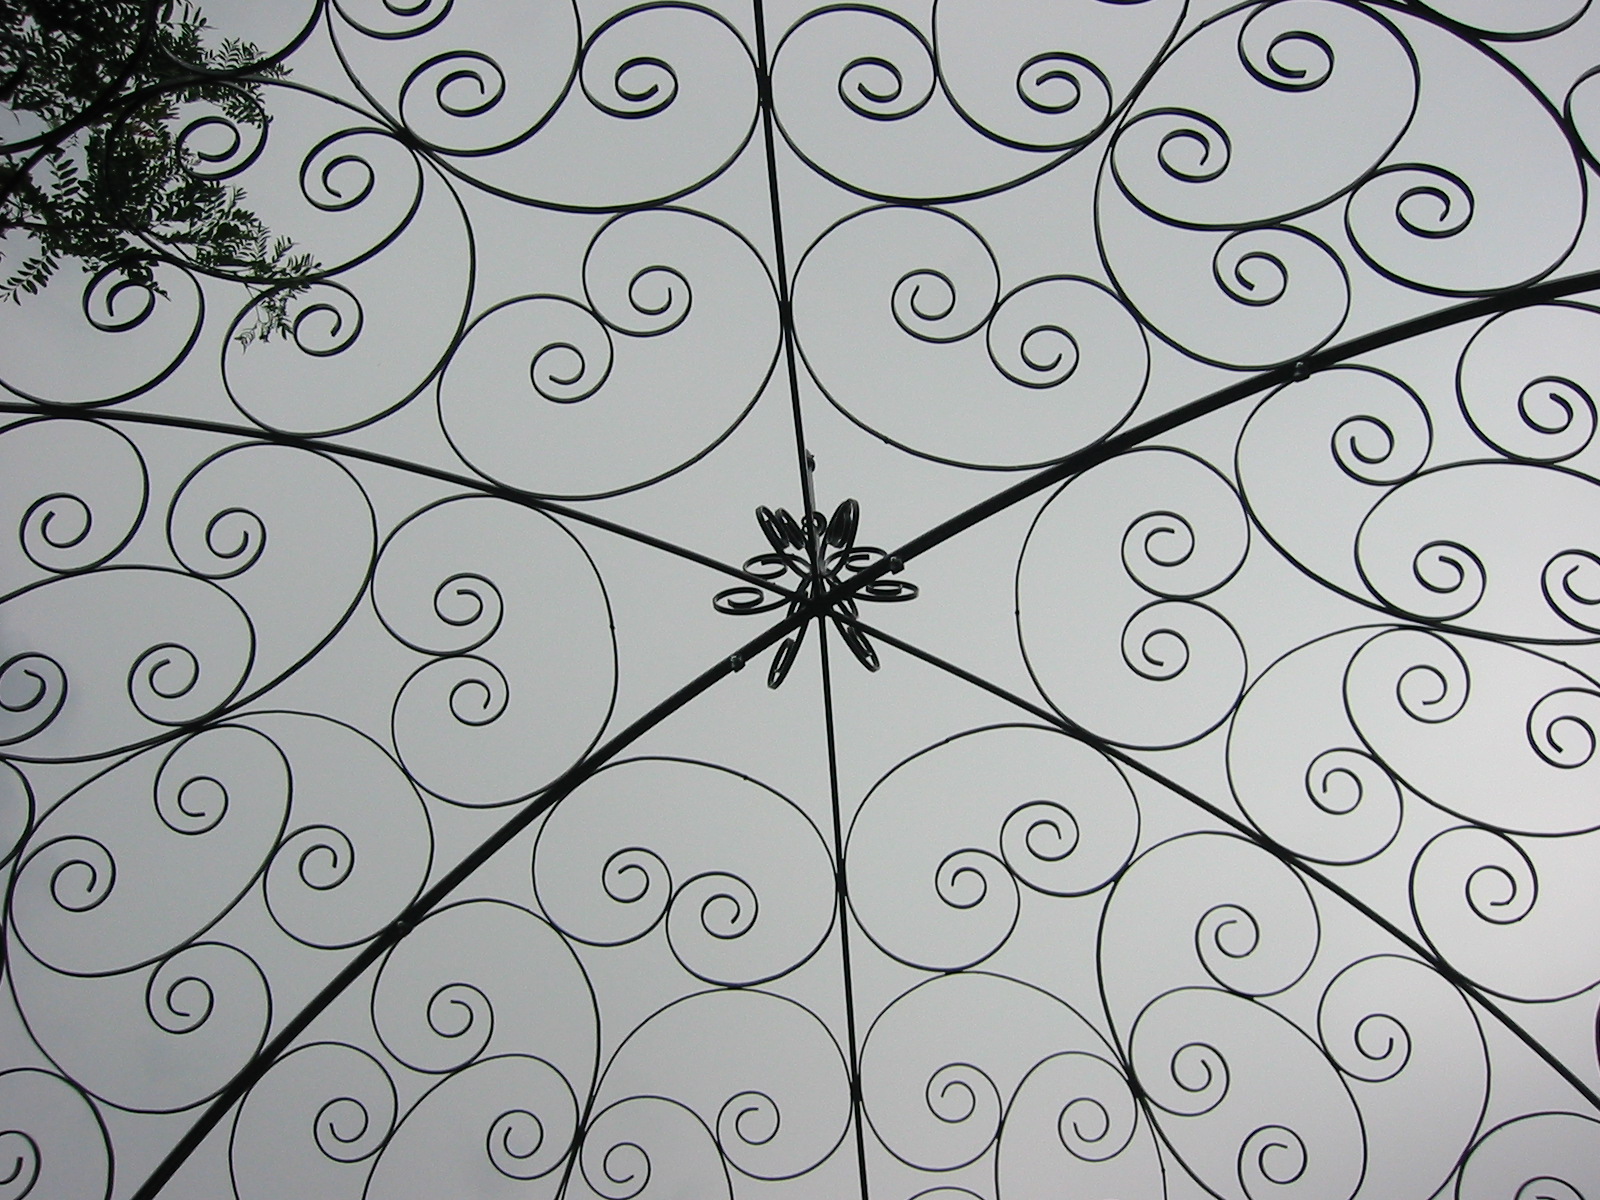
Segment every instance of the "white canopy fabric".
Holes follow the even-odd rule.
[[[0,316],[0,840],[6,880],[0,1200],[525,1198],[1534,1200],[1600,1196],[1600,648],[1600,247],[1590,223],[1600,138],[1600,17],[1585,0],[873,2],[212,0],[205,16],[289,70],[261,83],[265,131],[185,107],[197,169],[226,179],[326,272],[291,301],[294,336],[240,344],[260,294],[170,262],[156,292],[65,268],[43,294]]]

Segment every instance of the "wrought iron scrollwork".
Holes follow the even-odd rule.
[[[194,170],[247,188],[256,211],[324,264],[302,288],[263,295],[167,254],[148,281],[66,269],[0,326],[0,821],[7,1060],[0,1072],[0,1200],[197,1194],[394,1198],[476,1191],[578,1200],[761,1194],[1007,1200],[1070,1194],[1480,1199],[1600,1194],[1593,867],[1600,848],[1600,270],[1589,213],[1600,166],[1600,76],[1587,0],[1253,0],[1202,13],[1177,0],[888,6],[655,0],[627,5],[302,0],[252,9],[252,38],[288,76],[239,71],[270,121],[181,113]],[[817,505],[811,450],[900,542],[858,545],[861,504]],[[738,561],[748,508],[799,462],[800,509],[757,508],[766,550]],[[733,672],[768,652],[774,690],[812,648],[824,686],[771,695]],[[291,336],[240,339],[278,301]],[[875,676],[829,668],[838,643]]]

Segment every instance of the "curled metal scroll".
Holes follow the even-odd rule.
[[[182,110],[194,171],[246,188],[260,215],[325,269],[295,292],[262,294],[163,252],[150,282],[68,268],[0,324],[0,870],[10,1059],[0,1065],[0,1197],[154,1197],[226,1175],[238,1198],[483,1194],[1021,1198],[1065,1192],[1403,1200],[1600,1194],[1593,863],[1600,847],[1600,288],[1588,219],[1600,117],[1588,0],[1258,0],[1193,14],[1183,1],[517,7],[302,0],[253,13],[266,121]],[[773,689],[817,649],[823,694],[771,694],[730,677],[771,650]],[[890,549],[857,545],[861,504],[822,513],[816,480],[863,498]],[[796,483],[797,504],[756,510],[769,550],[741,561],[750,503]],[[281,301],[291,337],[240,336]],[[839,643],[874,674],[833,673]]]

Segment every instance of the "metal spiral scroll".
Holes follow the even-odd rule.
[[[788,1196],[1008,1200],[1060,1195],[1401,1200],[1600,1196],[1594,864],[1600,849],[1600,270],[1587,223],[1600,143],[1599,20],[1586,1],[1271,0],[1193,12],[1184,0],[902,6],[658,0],[631,6],[300,0],[251,11],[266,124],[186,112],[196,169],[244,188],[258,214],[326,268],[288,301],[289,337],[240,339],[270,297],[167,255],[149,285],[67,269],[0,324],[0,868],[5,874],[0,1200],[115,1197]],[[756,510],[769,550],[745,560],[749,505],[792,480],[789,505]],[[775,693],[734,672],[771,651]],[[824,517],[812,478],[853,496]],[[874,674],[831,669],[839,643]],[[855,544],[863,505],[881,541]]]

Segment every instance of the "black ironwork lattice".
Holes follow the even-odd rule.
[[[0,1079],[5,1196],[398,1195],[1012,1197],[1065,1194],[1369,1197],[1587,1195],[1600,1186],[1593,841],[1600,833],[1599,262],[1588,217],[1600,143],[1600,19],[1585,0],[1309,0],[1022,3],[514,5],[303,0],[238,13],[265,58],[227,73],[258,88],[271,123],[240,123],[196,100],[176,112],[195,171],[244,187],[265,220],[327,265],[301,286],[233,279],[153,240],[154,276],[60,272],[0,324],[0,750],[9,1059]],[[167,99],[139,92],[2,147],[27,172],[90,125]],[[789,489],[793,506],[756,509],[770,551],[744,559],[749,507]],[[285,305],[292,338],[240,339]],[[776,646],[766,680],[776,695],[734,676]],[[855,498],[822,515],[816,474]],[[831,671],[839,643],[875,675]],[[863,508],[886,549],[856,545]]]

